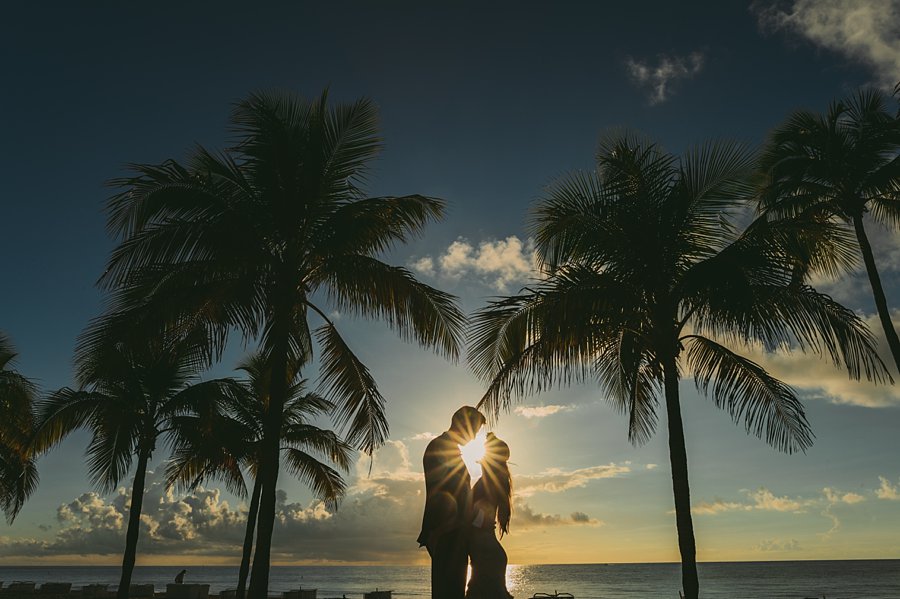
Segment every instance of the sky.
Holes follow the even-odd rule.
[[[536,276],[524,218],[546,185],[567,172],[591,168],[599,136],[616,127],[641,131],[675,154],[711,138],[730,138],[756,145],[794,109],[818,109],[863,85],[891,88],[900,77],[900,2],[892,0],[795,0],[749,3],[728,1],[703,3],[471,2],[187,3],[13,3],[0,7],[3,91],[0,95],[0,256],[4,256],[0,325],[20,352],[15,367],[49,391],[72,383],[72,354],[77,333],[102,309],[103,296],[94,285],[114,244],[104,228],[105,182],[124,173],[125,165],[183,158],[194,144],[220,149],[228,143],[227,120],[232,104],[254,90],[279,89],[316,97],[326,88],[335,103],[368,96],[379,105],[385,146],[370,183],[371,195],[419,193],[446,199],[448,217],[385,258],[414,270],[422,280],[458,296],[468,312],[497,295],[514,293]],[[854,382],[814,356],[768,356],[759,352],[756,359],[799,391],[817,439],[807,454],[783,455],[746,433],[684,380],[682,390],[698,556],[703,561],[810,559],[900,558],[900,391]],[[586,385],[533,396],[502,415],[493,429],[510,444],[516,499],[510,535],[503,540],[512,564],[678,561],[669,465],[664,432],[639,448],[628,444],[626,419],[611,408],[596,386]],[[348,475],[349,492],[338,510],[329,511],[287,475],[281,477],[273,556],[276,563],[426,564],[427,554],[415,545],[423,502],[421,455],[428,440],[445,429],[455,408],[478,402],[484,387],[462,363],[453,364],[398,339],[384,326],[336,315],[345,337],[370,368],[387,400],[391,438],[370,463],[364,456]],[[129,485],[107,496],[90,489],[82,456],[89,436],[78,432],[40,461],[41,485],[12,526],[0,523],[0,564],[116,564],[122,558]],[[156,452],[145,505],[138,564],[230,564],[238,561],[246,504],[212,483],[189,495],[163,490],[160,475],[166,452]],[[869,225],[890,304],[900,307],[900,248],[896,233]],[[864,274],[857,272],[819,286],[865,318],[882,342]],[[237,339],[208,377],[229,374],[246,350]]]

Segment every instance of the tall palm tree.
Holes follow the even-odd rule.
[[[129,315],[138,308],[150,322],[162,316],[180,326],[207,325],[211,350],[220,351],[231,329],[239,329],[246,339],[257,338],[271,374],[270,409],[259,467],[262,488],[250,595],[262,599],[267,592],[279,459],[279,418],[288,396],[289,364],[306,364],[319,347],[320,391],[337,403],[336,417],[350,443],[369,453],[385,440],[388,431],[383,398],[371,373],[342,337],[331,315],[333,311],[383,320],[400,335],[455,360],[465,320],[453,297],[421,283],[407,269],[386,264],[378,255],[420,233],[428,222],[442,217],[444,202],[419,195],[366,198],[362,187],[371,161],[381,147],[375,105],[367,99],[330,107],[325,93],[313,103],[292,95],[255,94],[236,105],[232,118],[235,146],[222,154],[196,148],[185,165],[170,160],[160,165],[134,165],[135,175],[115,182],[123,190],[108,202],[109,228],[121,237],[100,283],[116,293],[109,326],[132,329],[141,325]]]
[[[179,484],[194,489],[207,478],[223,478],[229,490],[243,497],[247,495],[242,470],[249,472],[253,482],[240,568],[237,592],[238,599],[244,599],[259,504],[261,487],[258,465],[261,448],[265,446],[265,423],[268,417],[270,377],[265,359],[257,353],[238,366],[248,377],[248,392],[225,403],[210,404],[192,414],[176,417],[173,424],[178,431],[176,445],[167,468],[168,484]],[[317,498],[334,507],[345,493],[346,485],[340,473],[325,462],[331,462],[345,472],[349,469],[353,450],[332,431],[319,428],[309,423],[312,418],[330,413],[335,408],[332,403],[317,394],[306,392],[304,380],[298,378],[295,366],[281,418],[282,422],[280,445],[289,473],[307,484]]]
[[[173,434],[172,419],[197,405],[220,403],[240,392],[240,386],[229,378],[197,382],[204,359],[204,346],[195,339],[152,338],[137,346],[115,341],[95,348],[95,353],[81,353],[77,365],[78,389],[62,388],[39,404],[39,421],[36,438],[40,449],[47,449],[57,444],[75,429],[88,428],[93,436],[87,450],[89,475],[93,484],[103,492],[112,492],[126,476],[135,462],[123,563],[117,598],[127,599],[135,561],[147,468],[161,438]]]
[[[684,594],[695,599],[699,592],[679,380],[686,375],[749,432],[784,452],[804,451],[814,438],[799,400],[789,387],[733,348],[757,341],[770,350],[784,346],[827,351],[835,362],[847,364],[851,376],[886,377],[867,328],[852,312],[808,286],[793,281],[790,261],[782,257],[784,232],[762,220],[742,229],[737,225],[750,190],[747,180],[754,161],[740,146],[722,143],[704,145],[677,159],[651,143],[618,133],[600,144],[597,172],[572,174],[553,184],[531,214],[530,227],[546,278],[515,295],[494,300],[474,315],[469,357],[473,370],[489,384],[480,404],[496,417],[512,400],[556,386],[595,380],[611,403],[628,415],[630,441],[641,444],[655,432],[659,402],[664,401]]]
[[[894,327],[873,251],[864,226],[864,215],[868,213],[875,221],[896,230],[900,225],[900,118],[889,110],[889,98],[878,90],[864,90],[851,97],[831,104],[825,115],[807,111],[797,111],[772,132],[761,158],[760,169],[762,176],[759,206],[773,218],[815,217],[841,226],[855,237],[856,245],[865,265],[878,315],[896,366],[900,371],[900,340]],[[856,265],[854,259],[844,269]],[[840,249],[846,251],[846,242]]]
[[[12,368],[12,363],[17,355],[11,342],[5,334],[0,333],[0,412],[3,416],[0,420],[0,507],[11,524],[28,497],[36,489],[39,479],[31,448],[31,440],[34,424],[34,406],[37,390],[33,382]]]

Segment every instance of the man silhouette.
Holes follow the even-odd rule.
[[[426,547],[432,560],[431,582],[433,599],[464,599],[468,559],[466,538],[467,526],[471,513],[471,483],[469,474],[461,455],[460,447],[473,439],[485,422],[485,417],[476,409],[470,406],[464,406],[454,413],[450,428],[428,444],[423,457],[423,463],[426,487],[426,499],[421,533],[418,538],[419,545]]]

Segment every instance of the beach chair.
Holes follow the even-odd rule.
[[[210,584],[197,584],[169,583],[166,587],[166,599],[208,599]]]
[[[35,582],[19,581],[11,583],[5,590],[5,594],[23,595],[24,594],[33,594],[35,590]]]
[[[63,582],[52,582],[48,583],[43,583],[38,590],[38,594],[43,595],[66,595],[70,592],[72,585],[71,583]]]
[[[392,599],[392,590],[384,591],[380,591],[376,589],[376,591],[370,592],[363,595],[364,599]]]
[[[283,599],[317,599],[317,589],[296,589],[294,590],[287,591],[282,594]]]
[[[81,595],[83,599],[106,599],[110,596],[110,592],[108,590],[108,585],[104,584],[89,584],[91,585],[86,585],[81,588]]]
[[[146,598],[153,599],[155,591],[153,584],[133,584],[129,586],[129,598],[133,598],[137,599]]]
[[[237,595],[237,589],[223,589],[219,594],[219,599],[235,599]]]

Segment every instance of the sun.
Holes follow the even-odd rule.
[[[473,485],[476,480],[481,477],[481,466],[478,462],[484,457],[485,451],[485,444],[487,432],[483,426],[473,440],[466,444],[460,446],[461,455],[470,475]]]

